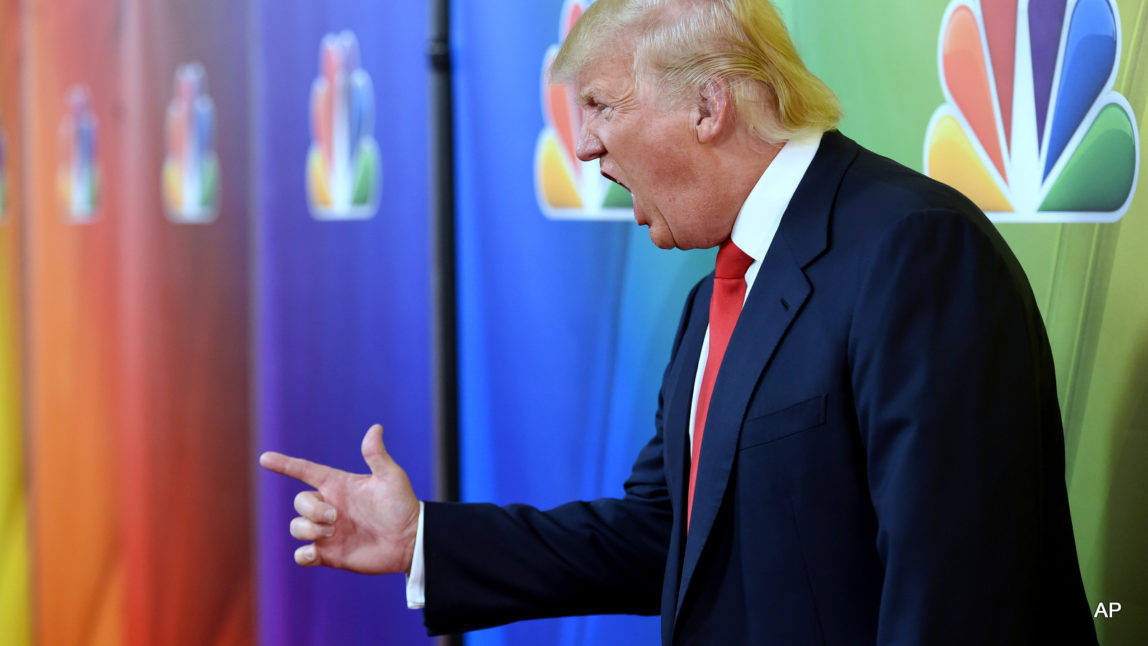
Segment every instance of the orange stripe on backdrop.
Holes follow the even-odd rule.
[[[24,478],[20,371],[20,246],[22,203],[20,192],[23,172],[19,162],[22,152],[19,90],[20,72],[20,0],[0,0],[0,14],[7,18],[0,22],[0,169],[0,632],[6,645],[25,646],[30,643],[27,518]]]
[[[250,448],[249,363],[248,166],[246,9],[230,0],[130,0],[126,19],[127,75],[132,81],[125,94],[131,149],[125,152],[125,176],[131,180],[131,200],[125,203],[121,239],[122,265],[121,403],[125,463],[123,500],[126,645],[249,644],[255,642],[251,481],[255,467]],[[176,71],[189,62],[182,77],[211,108],[214,134],[207,153],[194,164],[166,149],[170,131],[194,148],[196,119],[166,121],[169,110],[176,115],[187,105],[175,100]],[[217,159],[220,183],[205,212],[164,201],[161,176],[182,196],[202,193],[193,186],[207,176],[210,157]]]
[[[39,644],[119,644],[122,632],[122,563],[118,540],[119,507],[116,481],[119,464],[115,439],[116,254],[115,237],[123,201],[115,183],[106,180],[121,163],[120,38],[117,3],[74,0],[40,0],[27,3],[26,120],[28,170],[27,269],[30,482],[33,531],[35,632]],[[96,120],[96,148],[91,158],[102,173],[94,221],[73,225],[71,212],[82,214],[90,182],[82,171],[57,177],[61,159],[83,159],[85,147],[76,143],[75,132],[62,142],[60,132],[70,88],[80,82],[90,88],[90,112]],[[61,195],[66,191],[76,208],[65,209]]]

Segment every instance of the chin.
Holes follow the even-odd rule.
[[[672,249],[676,247],[676,243],[672,236],[663,234],[662,232],[653,229],[649,229],[649,235],[652,243],[657,247],[663,249]]]

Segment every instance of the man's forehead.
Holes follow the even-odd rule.
[[[595,97],[620,93],[633,83],[633,54],[613,52],[608,54],[591,57],[584,63],[574,76],[573,83],[576,93],[576,100],[580,103]]]

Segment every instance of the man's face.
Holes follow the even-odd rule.
[[[705,195],[699,193],[698,165],[701,161],[690,106],[677,105],[660,95],[653,82],[634,83],[632,54],[629,48],[623,47],[589,61],[575,78],[583,119],[576,150],[577,157],[584,161],[599,159],[602,175],[626,188],[632,194],[637,225],[648,225],[651,240],[660,248],[690,248],[711,246],[721,241],[728,232],[713,231],[715,223],[707,219],[704,207]]]

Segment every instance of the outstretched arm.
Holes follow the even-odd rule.
[[[431,634],[462,632],[532,618],[577,615],[619,613],[652,615],[658,613],[672,514],[661,473],[661,440],[659,435],[642,452],[623,498],[570,503],[545,512],[522,504],[503,507],[485,504],[427,503],[424,532],[427,591],[424,621]],[[648,475],[658,480],[636,480]]]
[[[650,615],[659,613],[668,550],[674,516],[665,472],[663,409],[667,392],[664,378],[655,418],[655,435],[637,456],[622,498],[569,503],[545,512],[525,505],[500,506],[477,504],[427,503],[424,521],[427,593],[424,621],[431,634],[462,632],[530,618],[588,614],[625,613]],[[696,285],[686,300],[666,371],[669,375],[680,347],[698,289]]]

